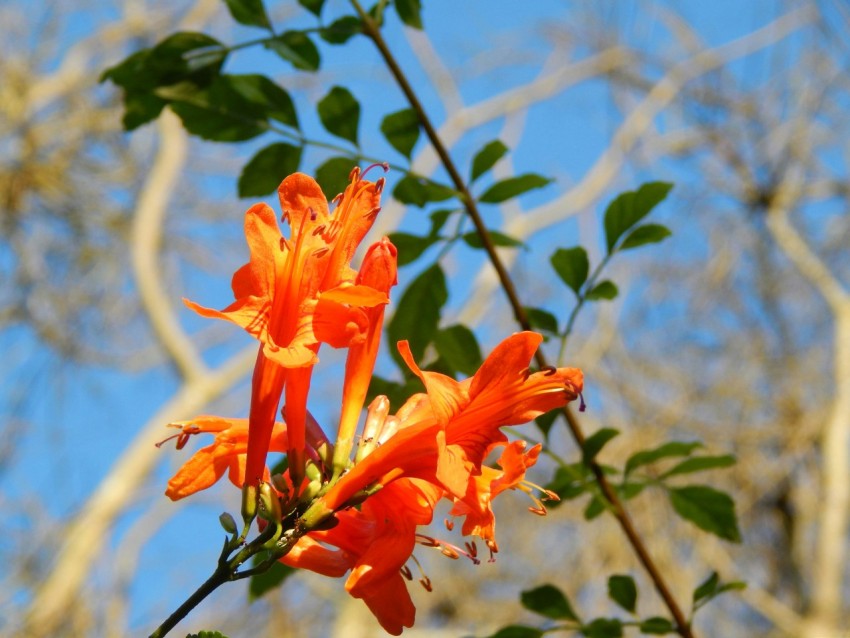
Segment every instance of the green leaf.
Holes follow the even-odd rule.
[[[290,576],[295,573],[295,569],[277,561],[271,568],[264,572],[249,577],[248,598],[250,603],[256,600],[268,592],[281,586],[284,581]],[[256,565],[260,563],[258,559],[262,554],[255,555],[252,565]]]
[[[657,616],[648,618],[642,621],[639,626],[639,630],[645,634],[661,635],[673,633],[676,633],[675,625],[671,621],[666,618]]]
[[[377,376],[373,376],[369,388],[367,395],[366,406],[379,395],[383,395],[389,398],[391,406],[398,406],[403,405],[406,400],[415,393],[422,391],[422,385],[420,380],[416,377],[409,378],[403,383],[396,382],[387,380]]]
[[[523,307],[533,328],[556,335],[558,331],[558,321],[554,314],[539,308]]]
[[[283,33],[263,45],[274,52],[283,59],[289,62],[297,69],[308,71],[317,71],[321,60],[319,51],[308,35],[302,31],[292,30]]]
[[[521,592],[520,599],[521,603],[526,609],[551,619],[559,620],[564,619],[579,621],[579,619],[566,595],[556,587],[550,584],[546,584],[533,589]]]
[[[540,188],[549,184],[552,180],[536,174],[525,174],[496,182],[491,186],[479,197],[479,201],[483,203],[500,203],[534,189]]]
[[[330,44],[337,45],[346,43],[350,38],[363,32],[362,22],[357,16],[350,15],[339,18],[326,27],[320,28],[319,33],[320,37]]]
[[[263,0],[224,0],[231,15],[234,19],[241,24],[260,27],[265,29],[272,30],[271,24],[262,1]]]
[[[617,296],[618,292],[617,286],[609,280],[605,280],[595,285],[586,295],[586,299],[591,301],[602,300],[609,300],[613,299]]]
[[[228,82],[231,88],[254,107],[258,113],[278,121],[293,128],[300,128],[294,104],[287,91],[265,76],[257,74],[245,74],[243,75],[223,75],[221,79]]]
[[[227,636],[217,631],[201,631],[197,633],[188,634],[186,638],[228,638]]]
[[[498,231],[488,230],[487,233],[493,245],[499,247],[520,247],[524,245],[522,242],[506,235]],[[462,235],[463,241],[472,248],[477,249],[484,249],[484,244],[480,236],[477,231],[472,231]]]
[[[573,499],[583,494],[595,483],[591,472],[587,466],[580,462],[579,463],[569,464],[558,467],[551,482],[544,487],[549,490],[553,491],[558,495],[562,502]],[[559,501],[552,502],[550,507],[556,507]]]
[[[479,346],[474,334],[467,326],[456,324],[437,331],[434,340],[436,349],[440,357],[455,371],[461,372],[468,376],[473,376],[483,362]]]
[[[611,440],[619,434],[619,430],[611,428],[602,428],[586,439],[582,447],[582,459],[585,464],[590,464],[605,445]]]
[[[421,30],[424,27],[421,19],[421,4],[420,0],[395,0],[394,5],[401,21],[408,26]]]
[[[630,500],[640,494],[646,486],[646,483],[632,482],[626,482],[616,487],[617,491],[623,500]]]
[[[440,232],[444,226],[450,215],[457,211],[449,209],[441,209],[431,213],[429,217],[431,221],[431,228],[429,231],[429,237],[437,238]]]
[[[627,611],[634,614],[636,610],[637,597],[638,593],[634,579],[630,576],[626,575],[612,575],[608,580],[608,596],[621,607]]]
[[[694,450],[704,446],[699,442],[669,442],[656,448],[648,450],[640,451],[630,456],[626,463],[623,475],[627,475],[637,468],[654,462],[661,459],[678,456],[687,456]]]
[[[734,542],[740,542],[741,538],[736,519],[733,500],[729,495],[707,486],[689,486],[678,488],[669,488],[669,497],[674,510],[683,518],[692,522],[703,530],[714,534],[721,538]]]
[[[303,148],[283,143],[274,143],[260,150],[246,165],[243,169],[238,182],[238,195],[243,198],[264,196],[274,192],[284,177],[297,171],[299,166]]]
[[[574,292],[578,296],[581,288],[587,279],[589,271],[589,261],[585,249],[580,246],[568,249],[557,249],[550,258],[550,262],[558,275]]]
[[[666,478],[675,475],[697,472],[717,468],[728,467],[736,464],[736,458],[731,455],[719,455],[715,456],[702,456],[689,458],[681,462],[662,474],[660,478]]]
[[[355,160],[345,157],[336,157],[328,160],[316,169],[315,179],[321,187],[323,192],[329,201],[338,194],[343,192],[349,183],[349,176],[356,162]]]
[[[696,588],[693,593],[693,611],[695,611],[717,596],[728,591],[741,590],[746,588],[746,583],[739,581],[733,581],[721,585],[718,574],[715,570],[711,575]]]
[[[132,130],[156,118],[168,101],[153,94],[157,88],[183,82],[190,82],[195,86],[206,87],[218,76],[228,51],[220,42],[202,33],[177,32],[151,48],[136,52],[118,64],[106,70],[100,77],[100,81],[109,80],[124,90],[125,113],[123,119],[125,129]]]
[[[298,0],[298,3],[312,13],[317,16],[319,16],[323,7],[325,0]]]
[[[541,638],[544,636],[544,632],[539,629],[531,627],[519,625],[511,625],[502,628],[487,638]]]
[[[350,92],[343,87],[335,86],[329,92],[318,104],[317,108],[318,114],[323,125],[330,133],[347,140],[357,145],[357,135],[360,113],[360,105]]]
[[[401,266],[409,264],[417,259],[431,246],[440,238],[428,236],[423,237],[401,232],[397,232],[389,234],[389,239],[398,250],[398,265]]]
[[[581,632],[588,638],[621,638],[623,634],[621,621],[615,618],[597,618],[587,625],[581,627]]]
[[[625,250],[649,244],[660,242],[672,234],[668,228],[659,224],[646,224],[637,227],[628,234],[622,244],[620,245],[619,250]]]
[[[207,140],[227,142],[244,141],[257,136],[268,130],[267,112],[264,105],[253,103],[242,94],[243,85],[241,76],[223,75],[216,78],[205,90],[195,87],[189,83],[185,83],[157,89],[156,95],[172,101],[171,108],[181,119],[186,130],[192,134]]]
[[[390,144],[403,155],[409,159],[420,134],[418,117],[413,109],[404,109],[386,116],[381,123],[380,129]]]
[[[585,520],[589,521],[595,519],[605,511],[606,507],[605,501],[599,496],[594,496],[588,503],[583,513]]]
[[[437,202],[447,200],[456,196],[456,192],[452,189],[419,176],[407,175],[398,182],[393,191],[393,196],[399,201],[405,204],[410,204],[421,207],[430,202]]]
[[[611,253],[620,237],[651,212],[654,207],[664,199],[672,188],[672,184],[660,182],[645,183],[636,191],[628,191],[621,194],[607,207],[604,218],[604,224],[606,236],[607,252]]]
[[[442,307],[449,298],[444,274],[439,264],[434,264],[419,275],[405,290],[387,327],[389,342],[393,344],[405,339],[409,341],[414,360],[421,360],[427,346],[433,339],[436,333]],[[403,370],[407,369],[396,351],[392,348],[392,355]]]
[[[559,412],[556,410],[552,410],[535,418],[535,423],[541,431],[548,441],[549,433],[554,424]]]
[[[474,182],[479,177],[491,169],[509,150],[507,146],[499,140],[494,140],[485,145],[474,157],[472,162],[470,176],[470,182]]]

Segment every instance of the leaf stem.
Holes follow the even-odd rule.
[[[474,199],[407,78],[389,49],[376,24],[369,14],[365,12],[357,0],[350,0],[362,21],[365,35],[371,39],[415,113],[456,189],[461,194],[461,200],[481,239],[482,244],[495,270],[511,307],[516,320],[523,330],[531,330],[531,324],[511,278],[495,249]],[[591,460],[588,464],[602,493],[612,506],[612,512],[673,618],[676,625],[676,630],[682,638],[694,638],[690,625],[653,560],[616,492],[606,478],[600,465]],[[575,441],[581,448],[586,438],[573,412],[566,405],[564,412],[568,426]],[[534,358],[541,368],[550,366],[544,355],[539,349]]]

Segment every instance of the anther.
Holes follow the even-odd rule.
[[[430,593],[433,589],[430,579],[426,576],[423,575],[423,577],[419,579],[419,583],[423,586],[424,589]]]
[[[452,520],[448,519],[444,519],[444,523],[447,530],[449,531],[453,531],[455,523]]]
[[[579,410],[580,412],[584,412],[586,409],[586,405],[585,401],[581,392],[579,392],[580,403]]]
[[[547,365],[540,369],[543,371],[545,376],[550,376],[558,372],[556,367],[551,365]]]
[[[360,168],[356,165],[350,172],[348,178],[350,182],[354,182],[359,181],[360,177]]]
[[[540,507],[528,507],[528,511],[536,515],[545,517],[547,515],[547,511],[545,507],[541,505]]]
[[[307,207],[307,211],[309,214],[310,220],[311,222],[315,222],[317,218],[317,214],[312,207]]]
[[[443,546],[441,549],[441,553],[446,556],[454,560],[459,559],[459,554],[451,548],[447,546]]]
[[[530,368],[526,368],[520,372],[524,382],[528,380],[531,374],[531,372]]]
[[[409,581],[412,581],[413,578],[412,573],[410,569],[407,565],[402,565],[402,566],[399,571],[404,578]]]
[[[475,541],[466,541],[465,546],[470,556],[475,560],[478,554],[477,547]]]
[[[382,193],[386,181],[384,177],[381,177],[376,181],[375,186],[375,190],[376,194],[378,194]]]

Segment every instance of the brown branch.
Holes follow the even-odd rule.
[[[363,22],[365,34],[372,40],[419,120],[457,191],[469,217],[473,223],[503,288],[518,324],[525,330],[531,330],[531,324],[519,298],[513,282],[491,240],[476,203],[420,101],[388,47],[374,21],[362,8],[356,0],[350,0]],[[610,504],[614,515],[641,563],[647,572],[676,623],[678,633],[684,638],[694,638],[689,622],[673,596],[662,575],[654,562],[617,494],[604,475],[602,468],[594,461],[589,461],[589,466],[601,491]],[[574,439],[580,447],[584,444],[585,436],[575,416],[569,409],[565,408],[566,421]],[[540,367],[548,367],[548,362],[542,352],[538,351],[534,357]]]

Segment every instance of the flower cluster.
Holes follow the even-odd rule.
[[[532,332],[516,333],[497,346],[473,377],[462,381],[418,367],[406,342],[397,344],[403,359],[424,384],[425,392],[413,396],[392,415],[387,397],[377,397],[368,408],[363,430],[356,435],[377,353],[389,291],[396,282],[396,249],[386,237],[369,247],[358,272],[351,267],[352,256],[378,214],[383,178],[371,183],[355,167],[345,192],[336,198],[333,215],[316,181],[303,174],[290,175],[278,188],[284,219],[290,225],[290,238],[282,237],[274,212],[262,203],[246,211],[245,229],[251,260],[233,274],[234,303],[219,312],[185,301],[196,313],[237,323],[260,341],[247,420],[205,416],[179,423],[178,448],[194,433],[215,433],[214,443],[201,449],[170,479],[166,494],[175,501],[210,486],[228,472],[230,480],[243,490],[243,515],[249,522],[259,512],[262,526],[274,525],[285,530],[280,543],[282,563],[333,577],[347,576],[345,587],[352,596],[363,599],[387,632],[397,635],[413,624],[415,610],[403,579],[412,577],[407,565],[417,544],[438,548],[450,558],[464,554],[478,563],[476,543],[468,541],[463,549],[420,533],[418,528],[431,522],[436,504],[443,498],[451,502],[450,516],[463,518],[461,534],[480,537],[493,555],[497,550],[491,500],[507,489],[519,489],[532,495],[535,513],[545,513],[533,485],[524,481],[525,471],[537,461],[540,445],[527,449],[524,441],[509,442],[500,427],[524,423],[579,396],[582,388],[581,370],[556,367],[532,373],[528,367],[542,339]],[[322,343],[348,350],[342,389],[341,417],[333,443],[306,409],[311,376]],[[270,452],[286,452],[287,471],[270,477],[267,458]],[[500,450],[499,470],[483,465],[490,454]],[[430,590],[430,581],[423,575],[421,583]],[[283,398],[282,422],[276,419]]]

